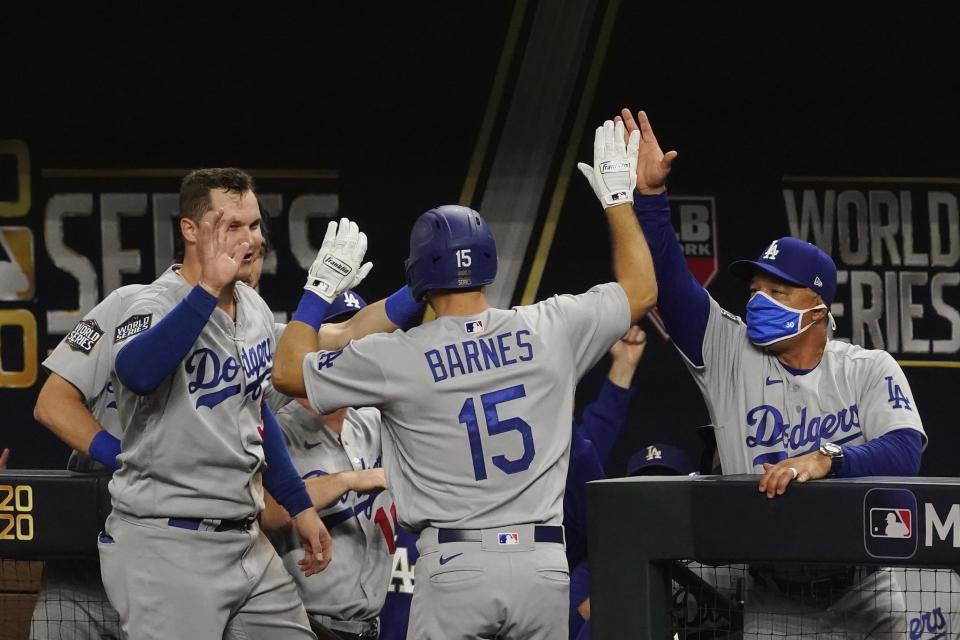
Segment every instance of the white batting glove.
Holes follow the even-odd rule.
[[[631,132],[628,143],[624,144],[624,125],[622,121],[614,123],[608,119],[602,126],[596,129],[594,144],[594,163],[592,167],[584,163],[578,163],[578,167],[590,184],[604,208],[632,201],[632,193],[636,184],[637,160],[640,138],[639,129]]]
[[[346,290],[359,284],[372,268],[372,262],[361,264],[367,248],[367,239],[365,234],[359,231],[357,224],[343,217],[339,222],[330,221],[316,259],[310,267],[304,289],[310,291],[330,303]]]

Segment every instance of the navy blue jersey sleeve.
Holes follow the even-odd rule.
[[[582,415],[581,429],[584,437],[591,442],[601,463],[605,464],[616,440],[625,421],[630,401],[636,390],[631,389],[625,389],[613,383],[609,379],[605,379],[596,399],[585,408]]]
[[[167,314],[157,324],[136,336],[120,349],[115,359],[115,369],[118,377],[123,384],[138,395],[144,395],[155,390],[183,359],[199,336],[217,305],[217,298],[198,285]]]
[[[923,438],[920,432],[910,428],[891,431],[877,438],[856,446],[844,447],[844,459],[837,472],[837,477],[892,476],[914,476],[919,472],[923,442]]]
[[[263,474],[263,485],[273,498],[293,516],[308,508],[312,508],[313,504],[302,479],[294,467],[289,455],[280,426],[266,402],[262,403],[264,453],[267,466]]]
[[[710,310],[708,294],[689,271],[685,258],[670,220],[670,208],[666,192],[656,195],[634,195],[634,208],[652,255],[658,286],[657,309],[673,342],[694,366],[703,366],[702,345]]]
[[[571,442],[571,448],[566,488],[564,495],[564,516],[563,521],[565,530],[566,548],[569,566],[573,566],[585,557],[587,552],[585,490],[585,484],[590,481],[606,478],[604,468],[592,443],[584,437],[581,427],[574,425]]]

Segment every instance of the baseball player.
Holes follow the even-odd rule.
[[[830,339],[827,327],[838,278],[833,260],[816,246],[790,237],[773,241],[756,261],[734,262],[731,272],[749,282],[750,292],[745,321],[720,307],[690,274],[670,221],[670,210],[664,185],[676,152],[662,153],[644,111],[638,112],[638,124],[626,108],[621,114],[628,131],[641,131],[642,140],[638,153],[638,177],[634,205],[654,260],[660,293],[658,308],[668,330],[702,392],[714,426],[723,473],[763,473],[757,488],[771,498],[784,493],[791,481],[803,482],[829,476],[916,475],[926,436],[908,383],[898,364],[888,353]],[[794,633],[814,619],[818,630],[859,634],[894,631],[904,602],[888,571],[882,570],[846,581],[860,584],[824,611],[778,601],[774,603],[798,614],[780,619],[748,617],[746,638],[765,631]],[[754,605],[768,598],[770,592],[761,588],[753,596]],[[814,576],[817,583],[829,583],[834,577]],[[869,616],[852,614],[865,609],[874,613]]]
[[[633,376],[646,344],[646,335],[638,326],[634,326],[609,349],[612,357],[611,366],[595,401],[583,409],[581,422],[573,424],[569,465],[564,501],[563,522],[569,567],[575,567],[586,556],[585,482],[605,477],[603,467],[625,420],[630,401],[635,392],[631,385]],[[417,562],[416,538],[401,529],[396,537],[392,580],[381,615],[384,640],[405,639],[411,600],[415,584],[409,568]],[[571,575],[571,600],[574,596],[575,575]],[[573,606],[573,611],[585,600],[579,599]],[[577,637],[571,625],[571,638]]]
[[[39,392],[34,417],[74,449],[68,463],[68,469],[89,472],[109,472],[119,467],[116,456],[119,451],[122,428],[117,411],[113,384],[109,381],[113,356],[110,346],[128,300],[142,289],[143,285],[129,285],[115,290],[88,313],[58,345],[42,365],[51,373]],[[84,640],[121,638],[119,617],[104,591],[98,560],[50,560],[45,563],[41,585],[31,621],[31,638],[38,640],[66,638]]]
[[[470,209],[450,204],[422,214],[413,226],[406,275],[415,299],[427,299],[438,319],[406,331],[366,336],[338,351],[318,351],[313,322],[319,315],[295,317],[283,334],[275,361],[274,384],[289,395],[307,396],[313,409],[325,414],[344,406],[373,406],[382,410],[384,465],[401,526],[419,532],[416,580],[408,636],[412,638],[563,638],[567,632],[568,569],[563,546],[562,505],[570,438],[569,419],[575,383],[630,326],[655,303],[656,289],[645,244],[630,207],[621,206],[634,186],[632,155],[622,141],[623,126],[608,122],[597,130],[591,183],[605,207],[613,241],[613,265],[617,280],[578,296],[558,296],[531,306],[502,310],[489,306],[483,287],[495,279],[497,256],[493,236],[482,216]]]
[[[261,243],[259,210],[250,176],[234,168],[194,171],[182,180],[180,199],[181,231],[186,245],[183,267],[166,273],[134,296],[113,336],[115,393],[123,428],[121,467],[109,482],[113,508],[99,541],[102,574],[107,591],[120,616],[124,632],[131,638],[209,637],[240,638],[313,638],[294,583],[255,520],[263,505],[263,486],[294,516],[292,524],[306,552],[299,566],[308,576],[321,570],[331,561],[329,539],[286,452],[277,423],[262,398],[273,355],[273,315],[252,288],[237,282],[249,276]],[[310,274],[315,283],[330,300],[357,279],[321,265]],[[365,250],[343,225],[352,250]],[[326,252],[336,261],[343,243]]]
[[[386,596],[394,550],[395,512],[392,497],[386,489],[381,460],[380,413],[374,408],[342,409],[321,417],[301,398],[276,413],[295,467],[304,480],[337,549],[337,560],[318,576],[302,579],[296,570],[299,553],[296,538],[287,526],[289,518],[269,497],[262,522],[265,531],[277,530],[278,534],[271,536],[289,571],[293,574],[313,628],[319,639],[376,638],[378,634],[378,616]],[[354,291],[346,291],[328,308],[324,322],[335,322],[345,314],[358,311],[367,305]]]

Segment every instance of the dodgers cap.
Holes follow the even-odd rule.
[[[655,443],[642,448],[631,456],[627,464],[627,476],[637,475],[640,471],[657,468],[662,468],[673,471],[680,475],[689,475],[697,470],[685,451],[679,448],[668,444]]]
[[[756,261],[744,260],[735,261],[729,266],[730,273],[748,282],[758,268],[796,285],[806,287],[819,294],[828,306],[833,302],[837,281],[837,269],[831,257],[815,245],[792,237],[784,237],[773,241]]]

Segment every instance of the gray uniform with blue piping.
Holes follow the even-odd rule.
[[[505,310],[491,309],[469,317],[444,316],[408,331],[367,336],[338,351],[309,354],[302,365],[310,405],[323,414],[344,406],[375,406],[382,412],[384,466],[402,526],[420,533],[415,592],[408,635],[415,638],[553,638],[566,637],[568,572],[562,541],[562,507],[570,440],[570,414],[576,382],[629,329],[630,313],[626,295],[618,283],[606,283],[578,296],[557,296],[534,305]]]
[[[236,284],[236,320],[216,307],[186,356],[156,389],[140,397],[113,377],[119,411],[124,427],[120,468],[110,483],[113,509],[99,543],[103,582],[130,638],[314,638],[292,579],[254,519],[264,506],[260,472],[264,464],[261,397],[269,381],[275,344],[273,317],[268,307],[251,287]],[[130,338],[152,327],[194,288],[171,270],[135,295],[115,332],[113,347],[117,353]]]

